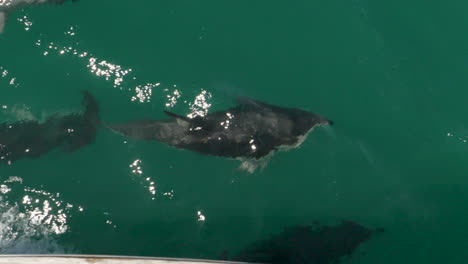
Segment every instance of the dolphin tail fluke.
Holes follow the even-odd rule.
[[[0,12],[0,35],[3,32],[7,18],[7,16],[6,12]]]
[[[83,100],[82,102],[85,107],[84,115],[85,119],[95,126],[96,127],[100,124],[99,111],[99,107],[97,102],[95,98],[91,94],[89,91],[82,91],[83,96]]]
[[[65,136],[63,144],[64,150],[68,152],[73,152],[86,145],[93,143],[100,125],[99,110],[96,99],[87,91],[82,91],[83,96],[82,103],[84,107],[84,111],[80,114],[73,114],[58,118],[60,128],[64,130]],[[68,131],[71,126],[73,129],[77,128],[76,133],[71,133]]]

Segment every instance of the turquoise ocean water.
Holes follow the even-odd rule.
[[[251,174],[238,170],[239,162],[171,148],[159,143],[128,140],[104,128],[100,129],[95,143],[70,154],[58,150],[33,160],[22,160],[0,169],[0,253],[82,253],[204,258],[216,258],[225,250],[234,253],[254,241],[279,232],[283,227],[314,222],[334,223],[346,218],[369,227],[384,227],[386,232],[363,243],[347,263],[467,263],[466,238],[468,234],[468,141],[466,99],[468,95],[468,4],[463,1],[372,1],[368,0],[290,1],[217,1],[211,0],[147,1],[82,0],[60,6],[46,5],[20,10],[10,15],[4,34],[0,35],[0,122],[24,119],[44,120],[55,112],[66,113],[80,111],[81,89],[89,90],[99,101],[102,119],[108,123],[147,118],[164,118],[163,109],[183,114],[224,109],[232,105],[231,94],[239,94],[282,106],[298,107],[322,114],[336,123],[333,127],[314,130],[300,148],[276,154],[264,169]]]

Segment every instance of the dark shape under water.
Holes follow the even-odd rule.
[[[133,139],[142,140],[153,140],[162,142],[175,147],[210,155],[234,158],[260,159],[279,149],[296,147],[300,145],[308,134],[316,126],[331,124],[332,122],[316,114],[296,108],[285,108],[272,105],[246,98],[242,98],[238,106],[222,111],[215,112],[193,118],[189,118],[165,111],[171,118],[167,120],[142,120],[110,125],[110,128]]]
[[[20,121],[12,123],[4,123],[0,124],[0,163],[5,163],[9,164],[17,160],[27,158],[36,158],[58,147],[63,147],[65,151],[72,152],[94,141],[99,125],[98,106],[96,101],[89,92],[85,91],[83,93],[84,98],[82,102],[85,107],[84,113],[77,113],[61,116],[56,114],[47,119],[44,123],[40,123],[34,120]]]
[[[338,263],[342,257],[351,255],[358,247],[362,243],[370,238],[373,233],[383,231],[383,229],[372,230],[350,221],[344,221],[336,226],[324,226],[317,224],[310,226],[298,226],[287,228],[281,233],[267,240],[254,243],[232,259],[236,261],[240,261],[260,263],[283,264],[319,264]]]

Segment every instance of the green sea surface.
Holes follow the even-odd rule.
[[[35,6],[11,13],[4,32],[0,37],[0,122],[28,119],[43,120],[57,112],[63,114],[80,111],[81,90],[89,90],[99,102],[101,119],[109,123],[140,119],[162,119],[166,109],[182,114],[221,110],[233,105],[232,94],[246,96],[280,106],[297,107],[318,113],[334,121],[334,126],[315,129],[298,149],[277,153],[264,168],[250,174],[238,169],[240,162],[176,149],[157,142],[130,140],[102,127],[94,143],[72,153],[55,150],[37,159],[26,159],[0,167],[0,253],[70,253],[202,258],[217,258],[225,252],[234,254],[251,243],[279,233],[283,227],[308,224],[318,221],[327,225],[349,219],[370,228],[384,228],[385,232],[363,243],[346,263],[468,263],[466,240],[468,236],[468,111],[468,3],[464,1],[403,1],[340,0],[248,1],[182,0],[170,1],[82,0],[60,6],[48,5]]]

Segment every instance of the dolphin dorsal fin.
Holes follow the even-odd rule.
[[[179,125],[185,126],[198,127],[202,130],[208,130],[212,129],[212,125],[201,117],[197,116],[193,118],[189,118],[184,116],[178,115],[174,113],[164,110],[164,113],[174,118],[175,118]]]
[[[164,110],[164,113],[176,119],[177,123],[182,126],[186,126],[184,127],[190,126],[191,122],[191,119],[187,118],[189,117],[186,117]]]
[[[166,110],[164,110],[164,113],[174,118],[183,120],[187,122],[190,122],[190,119],[187,117],[183,117],[185,116],[178,115],[174,113],[170,112]]]

